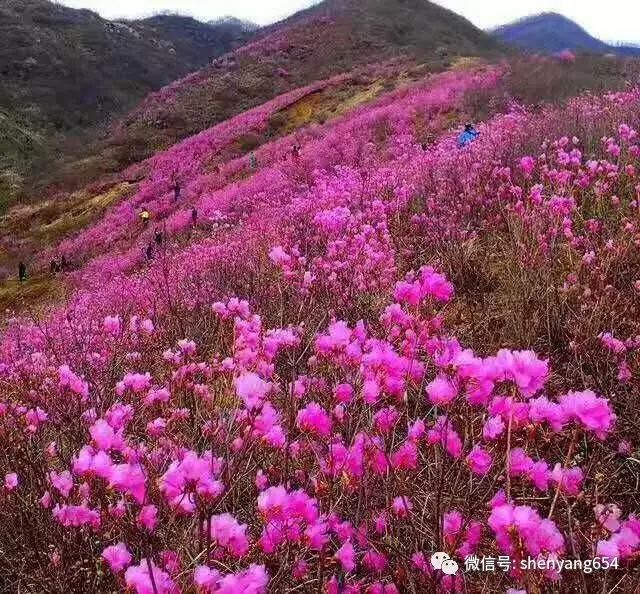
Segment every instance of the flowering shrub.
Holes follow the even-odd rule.
[[[602,591],[629,578],[640,551],[633,452],[638,438],[633,414],[637,382],[638,157],[638,91],[575,99],[562,108],[532,114],[518,107],[479,126],[481,138],[462,151],[448,132],[426,149],[415,140],[415,118],[438,117],[459,106],[466,89],[496,84],[500,69],[450,73],[393,94],[332,124],[300,133],[301,158],[288,158],[292,138],[265,145],[257,153],[258,167],[245,178],[229,181],[201,168],[217,139],[210,131],[154,158],[154,171],[140,193],[68,244],[65,249],[109,250],[77,271],[72,297],[41,320],[10,320],[0,344],[0,424],[5,446],[0,457],[3,572],[9,583],[38,583],[38,590],[252,593],[298,590],[352,593],[564,590]],[[620,570],[586,575],[514,568],[505,574],[443,574],[428,562],[433,551],[443,551],[461,564],[468,555],[508,555],[513,559],[615,558]],[[146,264],[128,235],[142,199],[165,218],[169,244]],[[190,193],[183,204],[172,204],[168,183],[173,167],[181,166]],[[191,206],[214,222],[189,224]],[[223,172],[246,170],[246,158],[225,164]]]

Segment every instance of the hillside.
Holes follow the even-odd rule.
[[[178,134],[187,135],[292,88],[367,64],[402,55],[432,61],[441,68],[446,57],[460,55],[483,55],[498,47],[492,39],[463,18],[432,3],[422,0],[326,0],[321,3],[263,31],[256,40],[201,71],[181,84],[171,85],[167,92],[152,96],[125,122],[128,127],[155,125],[170,143],[176,140],[169,121],[163,121],[163,116],[180,119],[186,124]]]
[[[137,22],[110,22],[87,10],[75,10],[44,0],[3,0],[0,5],[0,168],[7,180],[7,169],[14,169],[27,162],[42,143],[53,135],[62,134],[112,118],[130,108],[148,93],[205,64],[212,58],[247,40],[253,34],[241,23],[233,21],[209,24],[177,16],[159,16]],[[0,183],[0,204],[3,190]]]
[[[640,75],[640,60],[584,53],[569,59],[523,53],[496,56],[496,43],[458,17],[420,0],[332,0],[259,33],[254,41],[152,94],[96,141],[94,129],[76,138],[76,158],[52,163],[77,190],[37,194],[0,213],[0,592],[32,594],[638,594],[640,553]],[[199,24],[159,17],[127,28],[179,44],[173,25],[206,48]],[[7,129],[13,139],[39,140],[17,117]],[[470,144],[459,146],[459,134],[471,120],[479,134]]]
[[[492,38],[461,17],[432,3],[422,0],[326,0],[321,3],[261,32],[256,40],[185,78],[147,97],[105,140],[94,147],[92,161],[73,161],[55,169],[73,172],[64,181],[77,174],[83,181],[117,168],[147,157],[156,151],[297,87],[369,64],[400,57],[410,63],[425,62],[429,70],[436,71],[449,67],[456,55],[487,55],[497,51],[498,45]],[[87,156],[85,145],[78,157]]]
[[[308,117],[342,92],[352,73],[295,89],[188,138],[125,172],[119,184],[107,189],[86,188],[66,204],[53,200],[44,213],[24,204],[1,222],[36,230],[53,243],[28,261],[27,279],[18,282],[16,261],[6,263],[11,277],[0,283],[0,312],[10,296],[18,307],[4,314],[0,335],[0,523],[0,582],[16,592],[115,592],[143,594],[416,593],[558,591],[635,593],[640,547],[637,398],[640,382],[640,305],[638,208],[640,91],[591,93],[559,105],[528,107],[503,98],[511,67],[459,60],[449,71],[406,80],[395,89],[372,92],[323,123]],[[456,141],[474,96],[503,108],[477,122],[478,140],[461,150]],[[470,557],[536,558],[536,569],[475,572],[464,563]],[[607,571],[550,571],[537,563],[595,559]],[[446,574],[429,563],[434,548],[450,555]],[[399,63],[371,66],[371,75],[389,81]],[[239,148],[250,134],[262,139],[252,160]],[[577,64],[536,57],[568,76]],[[276,138],[266,137],[275,116],[284,131]],[[50,261],[65,256],[63,270],[50,269]],[[73,220],[82,227],[66,234]]]
[[[629,46],[612,46],[594,37],[573,21],[558,13],[543,13],[538,15],[530,16],[494,29],[491,33],[502,42],[533,52],[556,53],[567,49],[601,54],[612,53],[623,55],[640,55],[640,48]]]

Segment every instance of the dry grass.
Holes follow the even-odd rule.
[[[43,275],[38,277],[30,278],[23,282],[13,279],[0,282],[0,311],[13,313],[23,313],[34,310],[39,311],[44,310],[47,304],[59,300],[63,295],[63,284],[60,279],[52,276]]]

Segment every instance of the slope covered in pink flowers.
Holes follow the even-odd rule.
[[[210,61],[207,65],[151,94],[116,125],[97,135],[62,143],[55,143],[34,169],[25,194],[38,199],[45,194],[80,188],[104,176],[108,176],[181,140],[293,90],[311,83],[394,59],[402,59],[409,69],[417,65],[431,72],[446,70],[460,56],[498,56],[502,50],[493,38],[462,17],[428,0],[322,0],[287,19],[256,32],[253,42]]]
[[[153,156],[136,191],[108,209],[103,218],[41,257],[65,253],[76,266],[64,279],[69,296],[41,316],[7,319],[0,345],[1,506],[0,575],[9,589],[54,592],[129,591],[137,594],[307,592],[390,594],[397,592],[635,592],[640,548],[637,421],[640,269],[639,90],[581,96],[561,106],[530,109],[514,104],[479,125],[480,139],[461,151],[451,128],[470,93],[491,92],[509,74],[507,66],[484,66],[447,72],[396,90],[323,125],[314,125],[260,146],[254,155],[224,160],[229,145],[248,132],[263,130],[273,113],[337,80],[299,89],[239,115]],[[599,571],[520,570],[519,562],[530,557],[550,561],[599,558]],[[510,556],[512,568],[491,573],[465,570],[465,558]],[[462,568],[454,577],[432,568],[430,555],[445,550]],[[152,221],[145,229],[137,214],[145,206]]]

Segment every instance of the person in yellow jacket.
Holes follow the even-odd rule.
[[[144,206],[143,206],[139,214],[139,216],[142,222],[145,227],[148,225],[150,218],[150,214],[146,207]]]

